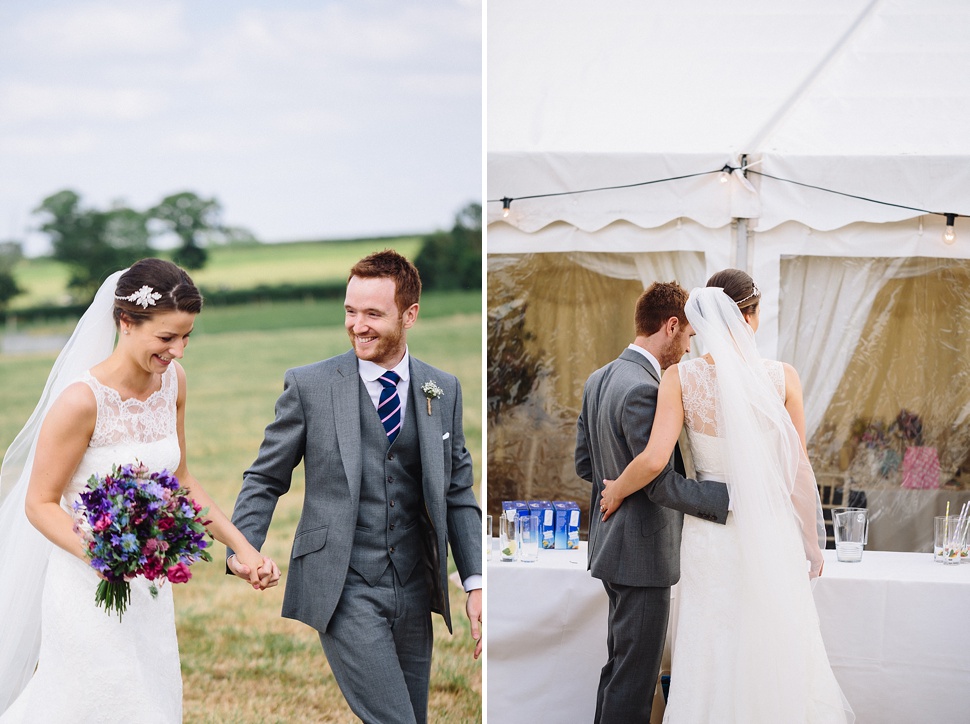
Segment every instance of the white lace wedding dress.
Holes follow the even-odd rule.
[[[791,527],[791,539],[774,541],[774,545],[788,547],[787,556],[794,566],[805,565],[804,588],[795,595],[803,604],[800,611],[778,610],[754,617],[743,615],[750,595],[750,570],[761,576],[757,550],[743,550],[736,516],[729,512],[726,525],[715,524],[689,515],[684,517],[681,551],[681,577],[675,595],[676,616],[669,697],[663,721],[668,724],[816,724],[846,721],[842,696],[825,653],[808,578],[804,551],[795,523]],[[700,357],[679,364],[688,439],[698,479],[725,481],[725,452],[717,423],[718,390],[715,366]],[[785,392],[784,370],[780,362],[765,361],[769,377],[783,400]],[[768,679],[792,682],[793,692],[767,691]],[[781,649],[796,636],[806,657]]]
[[[100,579],[88,565],[55,546],[51,553],[43,593],[41,646],[36,673],[18,698],[0,718],[0,724],[118,723],[167,724],[181,721],[182,688],[171,584],[160,585],[157,600],[150,597],[148,580],[139,577],[131,582],[131,601],[121,620],[94,604],[95,591]],[[134,399],[122,400],[117,391],[101,384],[88,372],[83,379],[95,393],[98,409],[96,427],[88,448],[63,495],[62,506],[69,510],[92,474],[106,474],[112,466],[141,461],[150,469],[175,471],[181,459],[176,426],[177,375],[173,364],[163,376],[161,388],[144,401]]]

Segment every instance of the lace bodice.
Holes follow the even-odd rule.
[[[695,468],[704,477],[723,480],[724,459],[717,421],[718,390],[716,372],[716,366],[709,363],[702,357],[678,363],[687,432]],[[771,381],[783,400],[785,396],[784,368],[780,361],[764,360],[765,367]]]
[[[116,390],[101,383],[88,371],[80,379],[93,390],[97,404],[97,419],[90,443],[64,494],[64,502],[69,508],[92,474],[105,474],[114,465],[141,461],[152,470],[166,469],[174,473],[179,464],[181,455],[177,434],[177,409],[178,379],[174,365],[163,374],[161,387],[144,401],[135,398],[123,399]]]

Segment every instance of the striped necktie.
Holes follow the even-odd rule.
[[[378,380],[382,386],[377,409],[387,436],[392,444],[401,429],[401,401],[397,391],[397,385],[401,378],[395,371],[386,371]]]

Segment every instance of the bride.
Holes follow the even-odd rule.
[[[698,478],[726,482],[732,506],[725,526],[685,515],[681,547],[681,578],[677,591],[679,610],[672,661],[670,691],[663,722],[697,724],[845,723],[855,720],[830,667],[822,640],[810,582],[822,572],[819,531],[820,511],[814,475],[807,458],[801,387],[795,369],[780,362],[762,360],[753,341],[758,324],[760,292],[746,272],[730,269],[715,274],[704,289],[693,289],[685,308],[686,317],[708,354],[670,367],[662,377],[655,420],[648,446],[615,481],[606,481],[601,508],[605,519],[617,509],[623,498],[652,481],[666,466],[685,422]]]
[[[131,581],[131,600],[121,622],[94,603],[99,576],[89,565],[80,538],[73,529],[72,505],[92,474],[106,474],[113,466],[140,461],[152,470],[168,469],[208,513],[210,535],[235,550],[256,590],[276,585],[280,574],[276,564],[253,549],[187,470],[184,425],[186,393],[185,372],[179,363],[203,300],[187,273],[169,261],[146,258],[106,280],[56,361],[36,410],[7,451],[0,474],[0,555],[4,561],[6,583],[0,590],[0,724],[27,722],[181,722],[182,691],[171,585],[160,586],[157,600],[152,598],[146,578]]]

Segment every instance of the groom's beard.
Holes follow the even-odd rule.
[[[675,338],[666,345],[661,352],[658,359],[662,370],[665,370],[674,364],[678,363],[684,354],[684,349],[683,342],[679,339]]]

